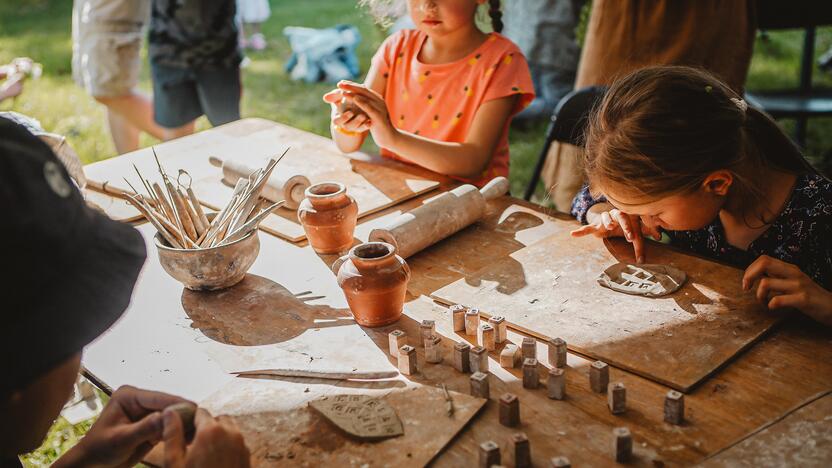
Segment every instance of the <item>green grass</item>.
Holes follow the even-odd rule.
[[[29,55],[44,65],[44,76],[40,80],[27,82],[24,94],[12,102],[0,103],[0,110],[14,110],[38,118],[46,129],[65,134],[86,163],[113,157],[115,151],[107,131],[104,109],[72,82],[71,74],[71,0],[0,0],[0,64],[17,56]],[[282,1],[272,0],[272,16],[264,28],[270,47],[264,52],[250,53],[251,65],[244,72],[243,116],[267,118],[323,135],[328,135],[328,111],[320,96],[332,86],[325,84],[312,85],[290,81],[282,69],[289,54],[289,47],[281,32],[285,26],[329,27],[342,22],[358,26],[363,38],[358,51],[363,69],[367,68],[372,54],[384,38],[382,30],[352,2],[346,0]],[[798,31],[770,33],[766,40],[758,38],[748,83],[750,90],[797,86],[802,33]],[[542,123],[523,130],[511,129],[511,179],[513,193],[521,194],[533,168],[542,140],[546,124]],[[29,465],[38,466],[53,460],[85,432],[88,426],[72,427],[59,420],[42,447],[26,459]],[[832,149],[832,120],[824,117],[810,121],[806,154],[817,162]],[[821,28],[818,33],[816,50],[818,56],[832,45],[832,28]],[[815,84],[832,86],[832,76],[815,70]],[[150,91],[148,67],[144,65],[140,88]],[[200,130],[210,127],[203,117],[196,126]],[[143,136],[142,145],[154,144],[154,140]],[[792,129],[792,122],[783,122],[786,129]]]

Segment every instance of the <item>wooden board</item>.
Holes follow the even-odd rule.
[[[289,147],[288,152],[275,169],[274,177],[304,175],[313,183],[335,181],[346,185],[348,193],[357,200],[360,218],[438,188],[441,183],[428,177],[425,171],[390,162],[381,163],[377,158],[361,153],[346,156],[340,153],[330,139],[272,122],[255,119],[246,119],[218,128],[204,139],[195,140],[193,136],[155,146],[155,151],[170,177],[176,179],[179,168],[187,170],[191,177],[194,191],[206,207],[213,210],[221,209],[230,198],[233,188],[223,183],[221,169],[211,165],[207,158],[214,156],[222,160],[233,159],[245,160],[250,166],[261,167],[271,157],[276,157]],[[140,190],[133,164],[137,166],[146,178],[159,182],[158,172],[151,148],[147,148],[89,166],[85,170],[91,185],[102,189],[105,183],[110,187],[129,190],[123,176]],[[305,240],[305,234],[297,219],[296,211],[281,209],[261,223],[262,230],[294,242]],[[182,178],[183,184],[187,184],[187,178]]]
[[[251,454],[252,466],[305,466],[360,467],[389,466],[395,459],[397,466],[426,466],[454,436],[462,429],[485,404],[486,400],[451,391],[455,411],[450,417],[446,413],[446,405],[443,390],[432,386],[409,386],[382,393],[362,388],[342,388],[335,384],[319,388],[323,393],[291,391],[280,387],[267,380],[239,379],[200,404],[214,414],[231,416],[241,430]],[[404,427],[404,435],[375,442],[362,442],[347,436],[318,413],[307,406],[308,401],[330,395],[345,394],[369,394],[384,399],[396,412]]]
[[[824,392],[801,405],[793,411],[765,425],[726,449],[713,455],[699,466],[706,467],[750,467],[773,466],[792,466],[825,468],[832,464],[832,393]]]
[[[503,315],[513,327],[544,339],[560,337],[566,340],[571,349],[647,377],[682,391],[688,391],[756,340],[779,320],[782,315],[766,311],[751,294],[740,291],[742,271],[651,243],[647,252],[648,262],[675,266],[688,273],[688,282],[677,292],[663,298],[647,298],[614,292],[597,284],[596,278],[608,266],[620,261],[634,262],[632,246],[620,239],[601,242],[592,237],[574,238],[565,230],[537,243],[435,292],[432,297],[445,304],[462,304],[480,309],[487,315]]]

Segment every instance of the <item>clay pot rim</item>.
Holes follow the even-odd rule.
[[[377,261],[389,258],[396,255],[396,248],[391,244],[386,242],[374,241],[359,244],[351,248],[348,254],[349,258],[356,258],[362,261]],[[388,252],[382,256],[374,257],[362,257],[357,254],[358,249],[369,247],[379,245],[387,248]]]
[[[305,189],[304,194],[305,198],[318,199],[322,199],[331,198],[336,196],[341,195],[346,193],[346,187],[343,183],[333,181],[329,182],[322,182],[311,185]],[[336,186],[337,190],[333,192],[324,194],[318,194],[313,192],[313,189],[328,185]]]

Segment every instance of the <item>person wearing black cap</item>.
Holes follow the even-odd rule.
[[[21,466],[16,457],[37,447],[70,395],[80,367],[82,349],[111,326],[120,317],[128,305],[136,279],[147,255],[141,235],[131,226],[114,221],[87,207],[65,170],[50,148],[20,125],[0,117],[0,212],[4,218],[0,232],[0,245],[6,246],[2,292],[0,355],[0,467]],[[196,409],[194,438],[187,446],[182,423],[177,413],[165,408],[186,401],[178,397],[125,386],[115,391],[101,415],[82,440],[52,466],[133,466],[158,442],[165,441],[165,466],[249,466],[249,454],[241,435],[231,423],[212,418],[203,408]]]

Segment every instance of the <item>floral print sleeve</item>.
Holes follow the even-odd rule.
[[[596,199],[590,194],[588,185],[585,185],[573,200],[571,208],[571,215],[573,216],[583,224],[587,224],[587,220],[586,218],[588,210],[594,205],[599,203],[606,202],[606,199],[602,196]]]

